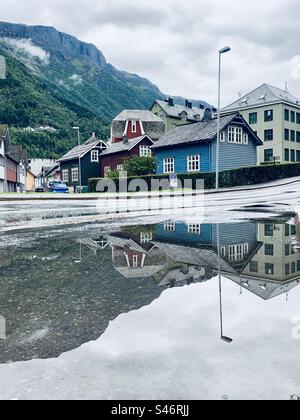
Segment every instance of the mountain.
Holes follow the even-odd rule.
[[[74,37],[58,31],[53,27],[23,25],[0,22],[0,54],[6,58],[7,76],[5,80],[0,80],[0,123],[12,125],[13,141],[27,146],[31,157],[57,157],[73,146],[76,140],[72,126],[80,126],[84,137],[89,136],[93,130],[104,139],[109,136],[109,123],[113,117],[126,108],[148,109],[154,100],[166,97],[156,86],[146,79],[117,69],[106,61],[102,53],[93,45],[82,42]],[[36,131],[24,131],[27,126],[31,127]],[[176,98],[178,103],[183,103],[184,98]],[[45,126],[50,128],[37,129]]]

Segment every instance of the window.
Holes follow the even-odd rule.
[[[265,224],[264,229],[265,233],[264,231],[265,236],[270,236],[271,238],[274,234],[274,225],[272,224]]]
[[[108,174],[111,170],[111,166],[105,166],[104,169],[104,175],[106,178]]]
[[[72,182],[78,182],[79,178],[79,170],[76,166],[76,168],[72,168]]]
[[[164,225],[164,230],[170,232],[175,232],[176,230],[176,224],[172,222],[166,222]]]
[[[266,122],[273,121],[273,110],[266,110],[264,113],[264,121]]]
[[[295,150],[291,150],[291,162],[295,162],[296,160],[296,154]]]
[[[298,150],[297,149],[296,161],[299,162],[300,162],[300,151]]]
[[[220,134],[220,142],[225,143],[226,139],[226,136],[225,131],[221,131]]]
[[[289,149],[285,149],[285,153],[284,151],[285,157],[285,161],[290,161],[290,153]]]
[[[250,271],[254,273],[258,273],[258,262],[254,261],[251,261],[250,264]]]
[[[64,183],[68,183],[69,181],[69,170],[63,170],[62,173],[62,179]]]
[[[290,254],[290,246],[291,245],[287,244],[285,246],[285,256],[289,256]]]
[[[141,145],[140,148],[140,157],[151,157],[152,155],[152,151],[149,146],[145,145]]]
[[[290,273],[290,264],[288,263],[286,264],[285,265],[285,275],[289,275]]]
[[[200,172],[200,155],[193,155],[187,157],[187,171],[190,172]]]
[[[297,263],[297,270],[299,273],[300,269],[300,260],[298,260]]]
[[[117,171],[123,171],[124,169],[124,165],[122,164],[118,165],[117,166]]]
[[[265,162],[269,162],[273,161],[273,149],[265,149],[264,154],[264,160]]]
[[[201,225],[199,224],[188,224],[188,232],[189,234],[200,235],[201,231]]]
[[[247,254],[249,253],[249,245],[250,244],[246,243],[244,245],[244,253]]]
[[[274,275],[274,265],[270,263],[266,263],[265,266],[265,274],[270,275]]]
[[[163,160],[163,172],[166,174],[173,174],[175,171],[175,159],[173,158],[167,158]]]
[[[243,129],[240,127],[236,127],[230,126],[228,129],[228,139],[229,143],[233,143],[242,144],[243,142]]]
[[[255,111],[255,113],[250,113],[249,116],[249,123],[250,125],[257,124],[258,120],[258,115]]]
[[[285,235],[286,237],[290,236],[290,226],[291,225],[287,224],[285,226]]]
[[[300,132],[298,131],[297,131],[296,136],[296,140],[299,144],[300,142]]]
[[[138,267],[138,255],[133,255],[133,267],[136,268]]]
[[[284,117],[285,121],[290,121],[290,113],[288,109],[285,109],[284,113]]]
[[[273,130],[271,129],[267,129],[269,130],[265,130],[264,133],[264,140],[267,141],[273,141],[274,137],[273,134]]]
[[[273,256],[274,254],[274,245],[270,244],[265,244],[265,255],[269,256]]]
[[[290,139],[290,133],[289,129],[285,129],[284,132],[284,139],[287,141],[291,140]]]
[[[291,273],[295,273],[296,271],[296,264],[297,263],[293,262],[291,264]]]
[[[294,111],[291,111],[290,115],[291,117],[291,122],[294,123],[296,122],[296,116]]]
[[[131,123],[132,133],[136,133],[137,131],[137,122],[136,121],[132,121]]]
[[[298,124],[300,124],[300,113],[297,113],[296,118],[297,125]]]
[[[247,133],[246,132],[243,136],[244,142],[245,145],[249,144],[249,137]]]
[[[244,255],[244,245],[240,244],[239,245],[235,245],[229,246],[229,261],[239,261],[243,259]]]
[[[153,240],[153,236],[152,232],[142,232],[140,235],[140,242],[141,244],[145,244],[149,243]]]
[[[226,257],[226,247],[225,246],[221,246],[220,251],[221,257],[224,258]]]
[[[296,134],[294,130],[291,130],[290,133],[290,138],[292,142],[295,142],[296,138]]]
[[[99,161],[99,151],[97,150],[92,150],[91,153],[91,162],[94,163],[98,163]]]

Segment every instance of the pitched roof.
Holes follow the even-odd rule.
[[[113,121],[119,121],[123,122],[129,120],[139,120],[145,122],[158,122],[163,123],[163,120],[154,114],[150,111],[146,110],[123,110],[119,115],[115,117]]]
[[[153,141],[147,135],[143,135],[129,140],[125,143],[121,141],[117,143],[112,143],[107,149],[103,151],[101,156],[104,156],[122,152],[127,151],[129,151],[139,144],[143,139],[148,138],[153,144]]]
[[[83,157],[90,151],[94,148],[98,146],[99,142],[100,143],[106,144],[105,143],[104,141],[92,136],[92,137],[85,142],[79,146],[75,147],[61,158],[57,162],[62,162],[75,159],[77,158],[78,159]]]
[[[177,118],[181,118],[180,115],[182,112],[186,112],[188,120],[195,121],[195,117],[196,115],[200,115],[201,119],[204,115],[204,109],[199,108],[195,107],[190,108],[180,105],[174,104],[174,106],[171,106],[168,102],[159,100],[154,101],[158,104],[169,117]]]
[[[217,119],[216,118],[209,120],[177,127],[172,130],[164,135],[159,141],[152,146],[153,149],[172,147],[175,145],[179,145],[190,144],[195,142],[200,143],[206,143],[211,141],[215,139],[217,134]],[[220,129],[222,130],[226,128],[233,120],[243,121],[244,123],[253,134],[256,139],[258,144],[261,145],[262,143],[261,141],[255,134],[240,114],[230,114],[230,115],[222,116],[220,123]]]
[[[287,91],[277,88],[267,84],[263,84],[254,90],[239,99],[231,104],[223,108],[222,111],[229,111],[236,110],[247,107],[262,106],[270,103],[279,102],[287,102],[300,107],[300,99],[294,96]]]

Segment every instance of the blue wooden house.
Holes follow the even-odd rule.
[[[175,128],[166,134],[156,143],[152,147],[155,156],[157,160],[158,165],[157,174],[173,174],[209,172],[215,171],[216,167],[217,125],[217,119],[214,118],[196,123],[182,126]],[[255,166],[257,163],[257,147],[262,145],[262,142],[240,114],[233,114],[221,117],[220,148],[220,170],[227,170],[250,166]]]

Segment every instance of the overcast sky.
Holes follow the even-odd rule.
[[[253,0],[213,0],[76,0],[0,0],[0,19],[5,21],[32,24],[52,25],[58,29],[72,34],[85,41],[93,43],[101,49],[108,61],[117,67],[147,77],[165,93],[203,99],[213,104],[217,103],[217,49],[229,44],[233,50],[223,58],[223,106],[236,99],[239,93],[244,94],[265,82],[283,88],[287,81],[291,92],[300,98],[300,0],[275,0],[271,1]]]

